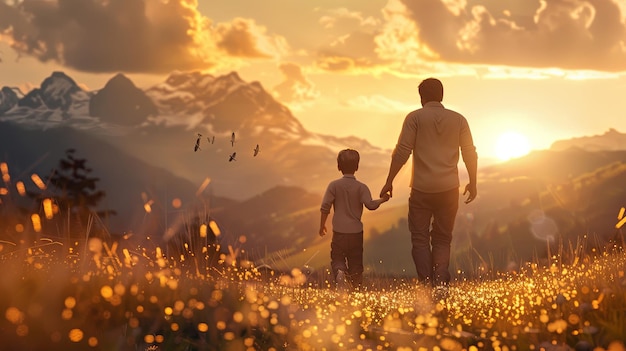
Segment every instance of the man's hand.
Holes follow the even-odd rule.
[[[384,196],[389,196],[390,198],[394,195],[392,195],[393,189],[393,185],[390,183],[386,183],[383,187],[380,193],[380,198],[384,198]]]
[[[322,237],[326,235],[327,231],[326,227],[324,225],[322,228],[321,226],[318,233],[320,237]]]
[[[476,184],[474,184],[470,183],[466,185],[463,195],[469,194],[466,200],[464,202],[467,204],[471,202],[476,198],[477,194],[477,189]]]

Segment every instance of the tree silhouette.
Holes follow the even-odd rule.
[[[87,167],[87,160],[83,158],[79,158],[75,156],[76,150],[72,149],[68,149],[64,158],[59,161],[58,168],[52,171],[48,180],[53,189],[49,189],[53,194],[53,198],[59,208],[59,212],[63,214],[63,219],[68,219],[70,223],[66,227],[70,236],[83,235],[83,231],[88,220],[92,219],[96,216],[100,218],[110,215],[114,215],[116,211],[108,210],[96,210],[97,206],[106,195],[104,191],[97,189],[97,184],[100,178],[91,176],[92,169]],[[99,228],[105,231],[106,228]],[[79,232],[74,233],[75,229]]]

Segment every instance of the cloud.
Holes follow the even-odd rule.
[[[413,110],[417,108],[414,104],[407,104],[407,103],[391,99],[382,95],[373,95],[367,96],[361,95],[348,100],[343,104],[351,108],[359,109],[365,111],[387,113],[395,114]]]
[[[10,4],[3,0],[0,3],[0,40],[7,41],[18,54],[32,56],[43,62],[53,61],[81,71],[102,72],[168,73],[174,70],[190,70],[214,68],[229,61],[230,57],[268,57],[275,47],[285,48],[286,44],[281,38],[271,38],[263,33],[263,29],[250,21],[238,19],[229,24],[219,24],[214,27],[210,20],[197,10],[197,0],[31,0],[16,1]]]
[[[254,20],[240,18],[236,18],[230,23],[218,24],[216,31],[218,38],[217,46],[227,52],[229,55],[239,57],[256,57],[265,58],[276,57],[288,52],[288,45],[286,41],[283,37],[277,36],[271,37],[267,35],[265,27],[257,25]]]
[[[290,102],[300,102],[313,100],[319,97],[319,93],[315,88],[314,84],[305,77],[300,66],[293,63],[283,63],[278,67],[286,79],[274,88],[274,91],[279,94],[281,101],[289,103]]]
[[[319,20],[319,22],[324,28],[328,29],[336,27],[341,27],[343,22],[353,22],[360,26],[375,26],[379,25],[380,21],[372,16],[365,16],[360,12],[356,11],[352,11],[346,8],[338,8],[329,10],[327,15],[322,16]]]
[[[609,71],[626,71],[626,29],[624,8],[612,0],[597,0],[592,2],[579,0],[537,1],[522,0],[505,2],[489,0],[478,0],[470,2],[447,0],[401,0],[406,10],[402,15],[411,22],[404,27],[415,26],[415,32],[389,31],[379,38],[379,49],[386,56],[406,54],[406,47],[381,44],[393,41],[415,47],[414,55],[424,60],[493,65],[506,65],[524,67],[575,69]],[[397,26],[400,20],[398,16],[390,16]],[[396,4],[397,9],[403,7]]]
[[[319,49],[317,53],[317,66],[325,70],[332,71],[351,71],[365,69],[372,69],[383,62],[375,55],[376,46],[374,41],[375,33],[363,31],[355,31],[348,34],[338,37],[328,44]]]

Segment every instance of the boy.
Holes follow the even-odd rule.
[[[323,237],[326,233],[326,221],[332,205],[334,209],[334,214],[332,219],[333,233],[331,244],[331,270],[338,287],[343,288],[349,287],[358,288],[362,285],[363,261],[363,225],[361,218],[364,206],[370,210],[376,210],[380,204],[389,200],[389,194],[384,194],[381,199],[373,200],[369,188],[355,178],[354,174],[358,168],[360,157],[358,151],[351,149],[346,149],[339,152],[337,158],[338,170],[342,172],[343,177],[329,183],[322,201],[319,235]]]

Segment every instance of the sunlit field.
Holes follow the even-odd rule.
[[[228,255],[216,251],[220,246],[207,247],[205,256],[167,257],[160,248],[125,248],[96,239],[70,245],[47,239],[41,239],[27,247],[5,241],[1,242],[0,309],[0,338],[3,350],[429,350],[565,350],[575,347],[579,350],[625,350],[621,342],[626,336],[626,256],[622,252],[582,258],[565,265],[556,255],[546,268],[531,263],[517,273],[493,273],[493,277],[453,281],[448,299],[433,302],[429,291],[410,280],[399,280],[392,277],[366,277],[366,286],[360,292],[344,292],[331,287],[325,276],[310,276],[295,268],[290,272],[261,271],[249,263],[229,259]],[[208,262],[213,253],[220,256],[215,265]]]
[[[12,199],[24,197],[24,190],[12,198],[8,187],[0,187],[0,266],[0,350],[234,350],[600,350],[623,351],[626,338],[626,257],[621,242],[616,242],[604,252],[583,253],[577,250],[555,252],[549,259],[529,262],[517,271],[456,272],[447,298],[434,301],[431,290],[410,279],[387,275],[365,276],[365,284],[359,292],[336,289],[327,270],[311,272],[303,267],[294,267],[287,271],[278,271],[245,259],[238,248],[220,246],[219,240],[208,240],[208,233],[220,237],[219,227],[214,221],[186,227],[188,231],[163,244],[146,235],[111,236],[96,228],[96,216],[88,215],[84,231],[58,235],[76,227],[66,224],[81,213],[65,214],[49,197],[43,197],[37,211],[24,213]],[[623,208],[620,212],[618,228],[626,222]],[[9,184],[8,173],[4,170],[4,183]]]

